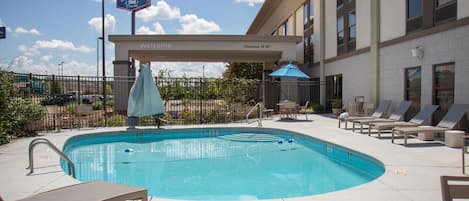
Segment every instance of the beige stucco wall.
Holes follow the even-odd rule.
[[[356,1],[356,32],[357,36],[356,43],[356,49],[359,49],[367,47],[370,45],[371,21],[370,16],[371,18],[371,9],[370,0],[360,0]]]
[[[296,18],[296,22],[295,26],[296,30],[296,36],[303,36],[304,34],[303,17],[303,6],[302,6],[295,12]]]
[[[458,11],[457,18],[460,19],[467,17],[469,17],[469,0],[458,0]]]
[[[269,35],[279,26],[292,15],[294,15],[295,11],[304,3],[304,0],[280,0],[280,4],[276,10],[272,13],[271,17],[267,19],[267,20],[262,26],[259,30],[257,34],[260,35]]]
[[[325,5],[326,15],[325,24],[326,22],[325,39],[326,46],[325,57],[326,59],[331,58],[337,56],[337,11],[336,6],[337,8],[337,3],[335,0],[333,1],[327,0]]]
[[[406,34],[406,0],[381,0],[380,3],[381,20],[380,25],[380,32],[381,30],[380,36],[381,42],[403,36]]]

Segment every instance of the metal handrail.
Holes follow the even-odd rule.
[[[76,178],[75,170],[75,166],[74,164],[68,157],[46,138],[36,138],[30,142],[28,150],[29,154],[29,167],[26,168],[31,170],[28,174],[28,175],[32,174],[34,171],[33,151],[36,145],[40,144],[44,144],[48,146],[58,154],[61,158],[67,162],[68,166],[69,174],[74,178]]]
[[[260,112],[259,113],[258,123],[258,127],[262,127],[262,111],[261,112],[260,110],[262,110],[262,104],[260,101],[259,104],[258,102],[255,106],[254,105],[251,109],[247,114],[246,117],[246,121],[248,124],[253,123],[249,121],[249,116],[250,116],[252,112],[254,112],[257,107],[259,109]]]

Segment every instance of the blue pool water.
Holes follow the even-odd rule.
[[[313,195],[341,190],[369,182],[384,173],[383,165],[378,161],[360,153],[304,135],[283,130],[243,128],[207,128],[205,129],[189,129],[134,131],[77,136],[69,139],[64,146],[64,152],[75,163],[77,178],[82,181],[102,180],[147,188],[150,196],[165,198],[191,200],[247,200],[281,198]],[[67,170],[66,164],[62,163],[63,170]]]

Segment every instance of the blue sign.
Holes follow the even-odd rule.
[[[5,39],[6,37],[6,28],[4,27],[0,27],[0,39]]]
[[[151,4],[151,0],[117,0],[117,8],[118,8],[130,11],[136,11],[149,7]]]

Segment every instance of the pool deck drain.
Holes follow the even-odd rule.
[[[447,147],[436,141],[421,141],[417,139],[409,139],[409,146],[403,146],[400,138],[392,145],[389,134],[382,135],[381,139],[343,129],[337,128],[337,120],[327,116],[315,115],[308,115],[309,121],[282,121],[277,118],[263,121],[264,127],[288,130],[305,134],[361,152],[376,158],[385,165],[386,171],[382,176],[371,182],[344,190],[311,196],[294,198],[272,199],[278,201],[306,201],[315,200],[328,201],[345,200],[352,201],[356,200],[407,201],[441,201],[440,175],[461,175],[461,150]],[[27,176],[28,156],[27,149],[29,142],[34,138],[23,138],[6,145],[0,146],[0,195],[5,201],[16,200],[41,192],[60,187],[80,183],[64,173],[59,165],[59,157],[50,149],[45,146],[37,146],[35,150],[35,172],[31,175]],[[53,132],[45,133],[40,137],[45,137],[55,144],[61,149],[66,140],[70,137],[82,134],[115,131],[125,131],[126,127],[114,128],[85,129],[77,130],[63,130],[59,133]],[[225,127],[254,127],[256,124],[234,123],[232,124],[198,125],[192,126],[170,126],[165,129],[178,128]],[[151,200],[169,200],[167,199],[155,198]]]

